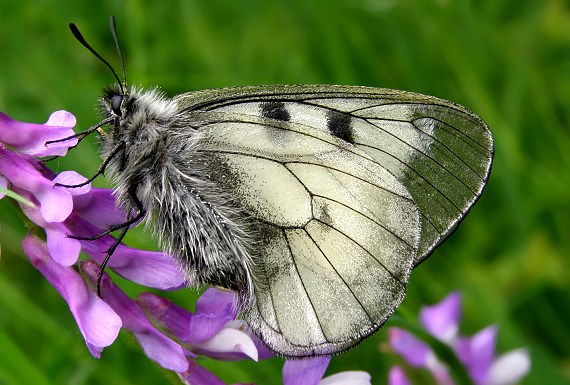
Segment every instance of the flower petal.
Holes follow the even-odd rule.
[[[180,288],[184,285],[185,279],[180,269],[175,263],[172,257],[161,252],[155,252],[137,249],[128,247],[121,243],[115,251],[109,260],[107,267],[124,277],[143,286],[151,287],[163,290],[168,290]],[[109,249],[115,243],[115,238],[109,236],[105,236],[99,239],[91,241],[81,241],[82,246],[82,250],[97,262],[102,263]],[[81,220],[79,217],[74,220],[75,226],[72,230],[73,234],[82,235],[90,234],[95,235],[99,233],[94,227]],[[89,230],[77,230],[80,228],[92,230]]]
[[[153,324],[157,324],[160,328],[165,329],[171,335],[182,342],[186,342],[191,338],[189,325],[194,315],[185,309],[173,303],[169,300],[153,293],[145,292],[139,295],[136,300],[150,318]]]
[[[58,126],[70,128],[76,126],[76,119],[74,115],[64,110],[59,110],[52,113],[48,119],[48,121],[43,125],[52,126]]]
[[[215,288],[210,288],[204,292],[196,302],[196,315],[213,316],[219,316],[224,315],[228,320],[233,319],[237,316],[237,310],[235,306],[236,297],[234,292],[227,290],[222,290]]]
[[[192,360],[189,360],[189,366],[187,370],[179,375],[186,383],[194,385],[225,385],[225,383],[212,373],[198,365],[197,363]]]
[[[185,357],[182,347],[157,330],[149,321],[140,307],[117,287],[113,284],[108,275],[104,274],[101,283],[101,293],[102,297],[121,318],[123,323],[123,327],[132,332],[140,343],[147,356],[158,363],[164,368],[178,372],[182,372],[188,370],[188,362]],[[94,262],[90,260],[86,260],[80,266],[81,270],[92,285],[95,285],[99,272],[99,266]]]
[[[451,344],[453,340],[457,335],[459,327],[459,323],[461,315],[461,295],[457,291],[449,295],[440,302],[432,306],[423,306],[420,312],[420,321],[428,331],[435,337],[446,343]]]
[[[81,245],[78,240],[67,237],[67,229],[64,224],[57,222],[46,222],[37,206],[30,206],[20,202],[20,206],[25,215],[32,221],[39,226],[43,227],[46,233],[46,241],[50,256],[54,261],[63,266],[70,266],[76,262],[79,256]],[[14,186],[13,191],[29,202],[33,200],[33,196],[29,191],[23,190]]]
[[[388,385],[410,385],[410,384],[409,380],[408,380],[404,370],[399,366],[394,366],[389,370],[388,379]]]
[[[497,330],[496,326],[490,326],[480,331],[471,338],[466,338],[462,337],[458,339],[455,350],[460,360],[466,368],[470,376],[477,385],[486,383],[487,375],[494,358],[495,346]]]
[[[321,385],[371,385],[371,376],[367,372],[359,371],[345,371],[328,376],[318,383]]]
[[[76,120],[74,116],[70,113],[65,111],[56,111],[50,117],[46,124],[39,124],[19,122],[0,112],[0,142],[7,144],[17,152],[26,154],[37,157],[56,155],[62,156],[66,154],[68,148],[77,144],[77,137],[64,142],[56,143],[46,146],[47,141],[60,139],[70,136],[74,134],[72,127],[75,126]],[[51,124],[53,123],[62,123],[60,124]]]
[[[401,355],[410,365],[417,367],[426,367],[429,357],[432,353],[431,348],[412,334],[403,329],[395,327],[391,327],[388,332],[389,336],[389,341],[394,351]]]
[[[188,343],[196,344],[211,338],[217,333],[230,321],[235,319],[237,315],[237,310],[234,305],[235,295],[232,291],[224,291],[213,288],[210,288],[201,295],[196,304],[196,312],[192,318],[189,326],[192,340]]]
[[[48,280],[67,302],[89,349],[94,357],[99,358],[103,348],[112,344],[115,340],[121,327],[121,319],[109,306],[89,290],[82,278],[73,268],[59,265],[50,258],[46,245],[35,236],[27,236],[22,243],[24,251],[32,263]]]
[[[64,171],[59,174],[53,179],[53,183],[58,183],[62,185],[78,185],[84,183],[88,179],[74,171]],[[63,187],[70,195],[74,196],[79,195],[83,195],[87,193],[91,190],[91,183],[78,188],[71,188]]]
[[[250,336],[239,329],[239,325],[235,325],[230,323],[211,338],[196,345],[196,351],[201,354],[206,355],[210,357],[228,361],[231,360],[239,360],[248,357],[255,361],[258,361],[258,354],[257,349]]]
[[[59,223],[54,223],[52,224],[46,224],[44,228],[46,232],[46,239],[48,248],[51,256],[58,264],[65,266],[70,266],[77,262],[81,249],[81,245],[80,241],[68,237],[65,226]]]
[[[490,368],[486,382],[486,385],[506,385],[515,383],[523,377],[530,371],[531,365],[530,357],[527,350],[523,348],[520,348],[506,353],[497,358],[492,364]]]
[[[231,302],[222,299],[227,296],[217,295],[218,290],[210,289],[197,300],[201,305],[196,307],[201,311],[209,310],[216,312],[212,314],[201,314],[197,312],[193,314],[163,298],[151,293],[144,293],[138,296],[137,301],[146,312],[154,323],[158,324],[165,328],[167,332],[186,344],[192,345],[192,351],[215,358],[225,360],[239,360],[248,357],[258,361],[257,347],[254,340],[245,332],[241,321],[231,321],[235,315]],[[209,306],[204,303],[209,300],[214,301]],[[207,292],[215,292],[208,296]]]
[[[60,187],[52,185],[50,190],[43,189],[36,191],[34,195],[40,202],[40,208],[42,215],[47,222],[62,222],[71,214],[73,207],[73,202],[71,198],[71,194]]]
[[[198,301],[201,305],[195,315],[166,299],[150,293],[143,293],[137,299],[137,301],[153,319],[154,322],[159,324],[165,328],[174,336],[183,343],[197,346],[215,336],[227,323],[236,317],[230,305],[216,309],[212,305],[211,310],[217,313],[206,314],[197,312],[205,310],[204,300],[203,296],[210,291],[218,291],[215,289],[209,289],[202,295]],[[206,299],[211,298],[206,295]]]
[[[79,196],[73,196],[75,210],[79,216],[96,227],[99,231],[107,228],[111,225],[119,223],[124,223],[127,219],[125,212],[117,207],[116,201],[111,189],[93,188],[87,193]]]
[[[239,330],[243,332],[249,336],[253,342],[257,350],[258,360],[268,359],[275,356],[275,354],[251,329],[248,324],[240,320],[234,320],[228,322],[224,327],[231,327]]]
[[[432,374],[438,385],[455,385],[450,373],[448,367],[438,359],[434,352],[430,352],[427,358],[426,367]]]
[[[318,385],[330,361],[331,357],[328,357],[317,357],[308,359],[296,360],[295,359],[287,360],[284,365],[282,375],[284,385]]]
[[[41,213],[46,222],[61,222],[69,216],[73,207],[73,202],[70,193],[59,187],[54,187],[54,183],[48,179],[39,171],[35,167],[26,157],[17,155],[10,151],[0,146],[0,173],[14,185],[24,190],[31,192],[36,199],[40,202]]]
[[[0,176],[0,199],[1,199],[6,195],[5,191],[7,191],[8,182],[6,178],[1,175]]]

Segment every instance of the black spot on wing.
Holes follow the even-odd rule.
[[[289,113],[286,108],[284,103],[279,101],[274,101],[261,104],[261,113],[263,117],[277,120],[286,121],[290,121],[291,117]]]
[[[340,112],[331,110],[327,112],[327,127],[330,133],[338,138],[339,138],[354,145],[354,140],[351,125],[351,116],[347,114]]]

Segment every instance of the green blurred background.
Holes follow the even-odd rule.
[[[561,384],[570,383],[570,172],[570,110],[570,4],[562,0],[501,1],[289,0],[267,2],[256,0],[224,1],[111,1],[86,2],[1,0],[0,5],[0,110],[21,121],[44,122],[52,111],[64,108],[78,116],[78,128],[84,129],[98,121],[94,104],[103,86],[114,81],[107,69],[74,40],[66,25],[74,21],[92,45],[119,68],[108,24],[108,15],[115,14],[130,84],[160,87],[171,95],[192,90],[225,86],[285,83],[327,83],[378,86],[426,93],[459,103],[478,113],[490,126],[495,137],[496,153],[491,178],[483,196],[451,239],[413,272],[408,294],[397,314],[413,322],[422,303],[435,303],[456,289],[464,294],[464,317],[460,331],[467,335],[493,323],[499,326],[498,349],[502,352],[519,347],[528,347],[532,360],[532,371],[522,384]],[[127,332],[96,361],[89,354],[64,301],[28,263],[20,248],[26,229],[7,198],[0,202],[0,384],[167,384],[164,372],[145,357]],[[385,352],[385,328],[354,350],[333,359],[328,374],[344,370],[366,370],[373,376],[373,384],[385,384],[389,365],[400,362],[395,355]],[[227,363],[204,359],[202,363],[228,382],[280,383],[281,361]],[[73,169],[90,176],[100,163],[93,138],[85,141],[65,159],[49,164],[58,171]],[[128,243],[141,247],[156,248],[139,229],[128,235]],[[189,289],[173,296],[191,308],[195,293]],[[142,289],[126,285],[126,290],[134,294]],[[109,186],[103,178],[94,185]]]

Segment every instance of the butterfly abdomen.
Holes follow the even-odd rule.
[[[232,289],[244,295],[251,292],[251,279],[249,255],[243,230],[236,225],[234,218],[237,214],[231,212],[219,198],[207,193],[204,189],[207,184],[186,174],[170,161],[164,170],[160,188],[161,196],[153,196],[154,200],[147,203],[152,216],[151,227],[166,251],[175,257],[184,269],[191,285],[210,285]],[[225,206],[220,208],[220,203]]]

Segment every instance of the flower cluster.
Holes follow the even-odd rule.
[[[517,349],[496,357],[495,348],[497,330],[496,326],[490,326],[480,331],[471,337],[467,337],[459,335],[459,322],[461,315],[461,298],[459,293],[452,293],[439,303],[432,306],[424,306],[420,312],[420,322],[430,335],[450,347],[464,367],[472,383],[476,385],[506,385],[514,383],[527,374],[530,369],[530,359],[525,349]],[[401,356],[413,367],[426,369],[430,371],[436,383],[444,385],[453,385],[454,383],[448,366],[438,358],[430,346],[407,331],[392,326],[389,330],[389,339],[392,349]],[[410,383],[401,367],[396,366],[392,368],[389,374],[389,385],[409,385]]]
[[[163,367],[177,373],[183,383],[223,385],[222,381],[194,361],[199,354],[222,360],[261,359],[273,356],[272,352],[253,334],[243,322],[237,320],[234,293],[209,288],[199,299],[193,314],[166,299],[151,293],[142,293],[133,301],[104,274],[100,286],[101,298],[95,293],[100,266],[115,240],[110,234],[94,240],[86,241],[73,238],[93,236],[106,230],[112,225],[125,222],[127,215],[116,207],[111,190],[94,188],[89,184],[79,188],[65,188],[71,185],[79,185],[88,180],[75,172],[69,171],[56,174],[37,158],[49,156],[64,156],[69,148],[77,145],[77,139],[72,137],[76,119],[70,112],[58,111],[53,113],[45,124],[21,123],[0,112],[0,199],[8,196],[15,199],[29,220],[45,232],[45,242],[32,231],[23,240],[23,250],[31,262],[45,277],[67,302],[91,354],[98,359],[103,349],[114,342],[122,327],[134,334],[147,356]],[[185,278],[171,257],[160,252],[152,252],[135,249],[119,244],[106,266],[126,279],[141,285],[161,290],[173,290],[185,287]],[[345,372],[322,379],[331,357],[285,362],[282,381],[287,385],[347,384],[370,385],[370,375],[362,372]],[[72,139],[45,144],[48,142],[68,137]],[[79,259],[81,251],[88,257]]]

